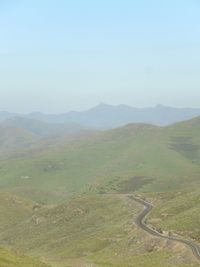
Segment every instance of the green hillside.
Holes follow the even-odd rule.
[[[199,124],[192,122],[178,124],[171,127],[161,128],[142,124],[136,125],[131,125],[111,131],[87,135],[72,141],[62,139],[62,141],[48,146],[46,149],[30,151],[23,156],[19,156],[15,158],[0,161],[0,186],[17,194],[45,203],[54,203],[78,192],[92,188],[96,188],[105,183],[106,187],[108,181],[115,184],[119,181],[126,179],[130,179],[135,176],[145,176],[151,178],[151,182],[142,188],[143,191],[168,191],[172,189],[196,185],[199,180]]]
[[[173,232],[183,236],[188,237],[195,240],[195,241],[200,242],[200,231],[199,227],[200,215],[200,188],[190,188],[189,190],[179,191],[173,192],[173,194],[166,195],[158,195],[154,198],[160,199],[160,202],[154,210],[151,215],[149,219],[149,223],[153,223],[152,224],[157,227],[161,227],[163,230],[167,230],[173,233]]]
[[[15,252],[13,252],[3,248],[0,248],[0,267],[48,267],[49,265],[42,263],[29,257],[25,256],[23,256]]]
[[[44,257],[46,261],[57,267],[78,267],[93,266],[97,267],[124,266],[195,266],[196,262],[191,251],[184,247],[178,247],[174,244],[169,244],[159,239],[150,236],[137,228],[133,222],[134,218],[142,207],[129,199],[126,194],[140,194],[154,202],[156,206],[147,221],[153,225],[179,234],[183,236],[199,240],[198,224],[200,211],[199,201],[200,191],[199,187],[200,159],[200,118],[196,119],[166,127],[159,127],[143,124],[132,124],[122,128],[103,132],[90,133],[70,139],[62,138],[44,143],[11,156],[0,160],[0,185],[1,189],[0,206],[0,214],[6,218],[1,222],[0,243],[4,246],[8,246],[36,258]]]
[[[0,126],[0,156],[4,155],[8,153],[8,151],[12,151],[16,150],[20,148],[24,148],[29,147],[33,144],[37,142],[38,142],[39,139],[38,136],[24,129],[22,129],[18,127],[5,127],[1,125]]]
[[[184,256],[181,260],[165,242],[164,242],[148,235],[139,230],[133,223],[134,217],[136,217],[141,207],[124,195],[93,195],[75,198],[64,204],[51,208],[36,211],[32,217],[28,220],[24,220],[9,231],[0,235],[1,243],[14,247],[26,254],[36,257],[41,257],[54,266],[69,266],[73,267],[94,266],[101,267],[108,266],[127,267],[131,266],[135,267],[142,266],[151,267],[166,266],[195,266],[195,260],[190,253],[186,253],[188,249],[180,248],[179,253]]]
[[[0,212],[1,216],[0,225],[0,230],[1,232],[7,230],[11,228],[21,221],[26,219],[29,218],[32,213],[32,210],[34,206],[34,204],[27,200],[23,199],[18,196],[12,195],[8,193],[2,192],[0,192]]]

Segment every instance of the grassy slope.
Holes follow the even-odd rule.
[[[182,263],[170,249],[164,246],[161,241],[155,240],[141,232],[138,232],[137,228],[132,222],[141,207],[126,197],[119,195],[88,195],[83,197],[75,198],[69,202],[50,209],[37,211],[30,220],[26,220],[18,226],[15,227],[5,235],[1,235],[1,241],[18,248],[20,250],[33,256],[42,256],[47,261],[56,263],[55,266],[69,266],[74,267],[85,266],[108,267],[112,266],[125,267],[132,266],[136,267],[141,266],[149,267],[168,266],[196,266]],[[162,245],[164,250],[159,250]]]
[[[198,147],[200,143],[199,134],[200,127],[199,118],[191,121],[164,128],[160,128],[146,125],[132,125],[119,129],[82,138],[76,141],[66,141],[61,144],[52,145],[50,149],[31,152],[24,157],[13,158],[9,160],[0,160],[0,185],[6,189],[34,200],[49,203],[55,203],[74,193],[86,192],[84,197],[77,198],[66,204],[60,205],[54,208],[43,208],[39,210],[28,220],[22,218],[21,222],[12,229],[1,235],[1,242],[17,247],[34,255],[44,255],[50,260],[59,259],[60,264],[61,259],[70,266],[74,266],[74,259],[94,262],[99,266],[126,266],[155,266],[168,266],[171,257],[170,253],[155,250],[151,253],[144,250],[138,253],[137,233],[131,230],[130,222],[135,211],[126,207],[125,202],[113,196],[89,195],[90,190],[97,193],[102,191],[117,192],[113,188],[121,187],[121,181],[125,179],[129,180],[136,176],[146,176],[151,177],[149,184],[144,185],[140,190],[154,196],[159,205],[152,216],[158,218],[162,217],[164,202],[172,219],[166,218],[162,227],[169,227],[176,230],[194,232],[194,228],[190,227],[191,222],[186,222],[186,216],[190,216],[193,224],[195,220],[195,213],[188,209],[189,202],[198,212],[200,208],[197,204],[199,193],[198,187],[199,181],[199,151]],[[163,191],[160,201],[156,192]],[[134,182],[128,192],[134,192]],[[195,185],[197,189],[195,194],[191,193]],[[176,198],[177,204],[174,209],[174,200],[171,199]],[[187,213],[181,217],[182,209]],[[134,240],[129,247],[130,238]],[[182,194],[186,189],[187,187],[187,195]],[[181,191],[181,195],[177,195],[177,190]],[[179,229],[175,220],[179,220]],[[194,201],[189,201],[194,197]]]
[[[32,209],[33,205],[30,201],[23,199],[18,196],[15,196],[8,193],[2,192],[0,192],[0,212],[1,216],[0,225],[0,230],[1,232],[13,227],[14,226],[18,223],[30,217],[32,213]]]
[[[0,267],[46,267],[50,266],[43,263],[42,263],[26,256],[23,256],[15,252],[2,248],[0,248]]]
[[[142,189],[147,191],[165,191],[180,187],[180,182],[182,186],[188,186],[188,177],[190,177],[190,183],[197,183],[199,176],[199,166],[198,161],[191,160],[175,150],[170,148],[171,143],[174,136],[180,137],[180,135],[192,136],[193,140],[190,142],[199,142],[198,137],[198,129],[195,124],[191,129],[187,129],[187,124],[185,133],[182,132],[182,124],[177,126],[165,128],[160,128],[147,125],[130,125],[126,127],[85,137],[76,141],[65,141],[61,144],[57,144],[45,150],[28,154],[24,157],[20,157],[9,160],[1,160],[0,165],[0,185],[15,192],[38,201],[49,202],[54,202],[70,195],[98,185],[113,179],[127,179],[137,175],[143,175],[156,179]],[[28,175],[29,179],[23,179],[21,178]]]
[[[157,227],[161,227],[164,230],[168,230],[179,234],[186,237],[190,237],[194,239],[200,243],[200,231],[199,227],[200,215],[200,188],[193,188],[193,190],[191,189],[183,191],[177,191],[172,194],[170,199],[165,196],[161,196],[160,204],[156,207],[149,218],[149,222],[150,222]],[[156,195],[155,198],[159,198]]]
[[[163,229],[167,229],[185,236],[189,236],[196,239],[198,241],[200,241],[199,221],[200,219],[200,189],[199,185],[200,177],[200,173],[197,168],[196,172],[190,168],[186,178],[187,184],[186,190],[181,190],[181,187],[177,188],[173,188],[173,191],[167,194],[155,195],[155,198],[161,200],[158,202],[158,206],[153,212],[151,218],[151,222],[158,227],[162,227]],[[199,117],[190,121],[177,124],[173,126],[166,128],[168,133],[172,136],[179,137],[174,139],[172,143],[176,153],[183,158],[187,159],[191,166],[199,166],[200,160],[200,122]],[[196,175],[197,181],[192,180]]]
[[[4,153],[10,150],[14,150],[19,148],[22,147],[30,147],[31,145],[39,140],[38,136],[26,130],[15,127],[5,127],[1,125],[0,126],[0,154]]]

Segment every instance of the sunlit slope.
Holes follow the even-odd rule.
[[[0,218],[1,216],[0,223],[0,232],[2,232],[7,230],[13,227],[18,223],[30,217],[32,213],[33,208],[35,204],[29,201],[14,195],[8,194],[10,193],[0,192]]]
[[[149,219],[152,224],[167,230],[177,231],[186,236],[198,238],[199,206],[199,191],[200,156],[199,152],[200,136],[200,119],[193,120],[162,128],[143,124],[129,125],[125,127],[105,132],[93,133],[72,140],[58,139],[54,144],[27,151],[23,154],[5,159],[0,161],[0,170],[1,202],[0,211],[7,219],[1,222],[0,241],[2,245],[9,246],[35,257],[41,257],[57,266],[81,266],[93,265],[98,267],[113,266],[125,267],[132,266],[190,266],[194,259],[190,250],[156,239],[141,231],[133,224],[134,218],[142,208],[127,197],[125,193],[132,193],[136,190],[145,193],[146,198],[151,196],[157,206]],[[41,205],[48,202],[55,205]],[[3,189],[10,192],[3,194]]]
[[[169,244],[162,240],[154,238],[144,232],[139,230],[133,222],[138,213],[141,209],[140,205],[123,195],[95,195],[87,195],[75,198],[67,202],[52,208],[37,210],[29,220],[25,220],[8,231],[0,235],[1,242],[14,247],[32,256],[43,257],[47,262],[56,263],[55,266],[63,266],[76,267],[91,266],[102,267],[106,266],[127,267],[131,266],[135,267],[142,266],[148,267],[187,266],[196,266],[191,252],[183,247],[175,248],[175,244]]]
[[[177,233],[182,236],[186,238],[190,238],[194,239],[198,242],[200,242],[200,230],[199,226],[200,216],[200,189],[198,185],[196,188],[189,188],[188,190],[180,191],[176,191],[170,194],[161,195],[157,195],[155,199],[160,199],[159,203],[153,211],[149,219],[149,223],[151,223],[155,226],[171,232],[173,233]]]
[[[191,121],[177,124],[169,127],[161,128],[143,124],[129,125],[125,127],[105,132],[92,134],[73,141],[62,140],[62,142],[58,142],[46,149],[33,153],[30,151],[27,155],[7,160],[0,161],[0,185],[5,188],[14,191],[14,192],[41,202],[52,202],[66,197],[71,194],[97,187],[110,181],[114,181],[115,185],[119,181],[137,176],[146,176],[151,178],[151,182],[143,187],[143,190],[150,191],[165,191],[180,187],[196,184],[199,179],[199,118]]]
[[[26,256],[23,256],[15,252],[10,251],[6,249],[0,247],[0,267],[46,267],[50,266],[33,259]]]
[[[170,137],[170,148],[180,154],[194,163],[199,164],[200,162],[200,133],[199,135],[200,129],[200,118],[198,117],[192,120],[180,123],[178,123],[167,128],[165,128],[167,133]]]

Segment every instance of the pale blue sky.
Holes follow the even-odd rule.
[[[96,0],[64,0],[0,0],[0,110],[4,110],[20,112],[41,111],[46,112],[63,112],[73,109],[79,110],[88,108],[100,102],[115,104],[123,103],[139,107],[156,105],[158,103],[179,107],[183,106],[200,107],[200,4],[199,0],[139,0]]]

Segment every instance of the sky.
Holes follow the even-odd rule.
[[[50,113],[58,113],[73,110],[81,110],[89,108],[101,102],[115,105],[120,104],[126,104],[138,107],[153,106],[157,104],[179,107],[200,107],[200,4],[200,0],[170,0],[166,1],[156,0],[72,0],[0,0],[0,110],[4,110],[25,113],[35,111]]]

